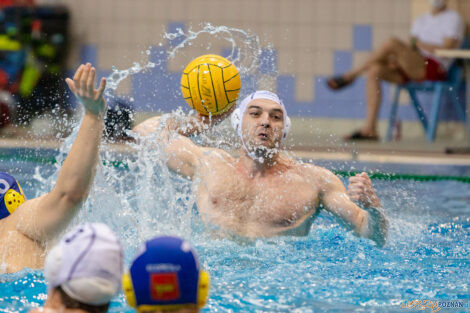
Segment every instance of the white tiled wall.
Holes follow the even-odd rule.
[[[69,65],[74,68],[78,61],[77,47],[83,44],[97,45],[98,51],[98,66],[107,70],[113,65],[120,67],[129,66],[133,60],[141,60],[141,52],[149,46],[164,42],[162,36],[168,22],[183,22],[196,28],[199,23],[203,22],[249,29],[259,34],[264,46],[271,42],[278,51],[278,66],[280,74],[291,74],[301,78],[297,85],[305,84],[306,91],[297,93],[298,97],[304,100],[314,96],[311,82],[316,75],[332,75],[334,66],[333,55],[335,50],[351,51],[353,47],[353,25],[358,24],[370,25],[373,30],[372,48],[377,48],[383,41],[392,36],[407,39],[411,18],[427,8],[428,0],[54,0],[43,0],[39,3],[63,3],[69,6],[72,14],[73,46]],[[451,0],[451,6],[470,12],[470,0]],[[353,62],[356,66],[367,57],[368,52],[354,52]],[[180,70],[182,60],[176,59],[169,63],[172,70]]]

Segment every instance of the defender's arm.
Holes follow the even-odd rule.
[[[103,129],[103,123],[105,108],[105,101],[102,95],[107,81],[103,78],[98,89],[94,89],[95,69],[89,64],[81,65],[76,72],[73,80],[67,79],[66,81],[70,89],[85,107],[85,113],[78,133],[69,153],[62,166],[55,187],[48,193],[38,198],[27,201],[14,212],[17,230],[34,240],[43,242],[63,230],[76,214],[87,197],[94,179],[98,157],[99,146]]]

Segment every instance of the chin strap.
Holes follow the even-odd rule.
[[[242,144],[243,147],[247,153],[249,157],[255,160],[258,158],[259,157],[257,157],[255,152],[250,152],[245,144],[243,137],[244,136],[240,136],[240,137]],[[261,161],[260,159],[259,161]]]
[[[236,108],[232,114],[231,115],[231,124],[234,129],[239,137],[240,137],[242,145],[245,150],[250,158],[251,158],[255,160],[258,158],[254,152],[250,152],[245,143],[241,130],[241,115],[240,108]]]

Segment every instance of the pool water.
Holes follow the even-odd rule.
[[[190,183],[169,173],[156,159],[105,154],[103,159],[126,159],[128,167],[101,166],[89,199],[74,222],[95,221],[107,223],[117,232],[123,242],[128,265],[134,252],[143,240],[158,234],[170,233],[182,236],[193,242],[200,256],[201,264],[211,273],[212,283],[209,302],[202,312],[411,312],[417,311],[399,307],[405,300],[458,300],[470,303],[470,185],[453,181],[419,182],[408,180],[395,181],[373,180],[374,185],[390,220],[391,227],[385,248],[378,248],[371,241],[356,237],[339,226],[331,216],[322,212],[312,225],[309,235],[304,237],[287,236],[251,241],[219,239],[201,225],[194,206]],[[25,312],[44,303],[47,291],[42,271],[25,270],[19,273],[0,275],[0,312]],[[22,160],[3,158],[0,162],[0,170],[16,174],[29,198],[51,189],[58,166],[39,163],[36,159]],[[134,312],[127,306],[122,293],[113,300],[110,312]],[[3,155],[31,155],[31,151],[1,150]],[[57,155],[55,151],[35,151],[43,156]],[[322,165],[331,168],[339,165],[332,162],[322,161]],[[361,163],[340,165],[359,168]],[[462,173],[466,173],[467,168],[462,168]]]

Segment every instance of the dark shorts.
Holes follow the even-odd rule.
[[[439,62],[432,58],[428,57],[423,57],[425,58],[425,62],[426,68],[425,77],[421,80],[416,80],[419,81],[427,81],[425,80],[434,81],[442,81],[447,79],[447,72],[442,66]],[[409,78],[407,74],[402,70],[401,69],[401,74],[404,80],[404,83],[407,83],[411,81],[416,81]]]

